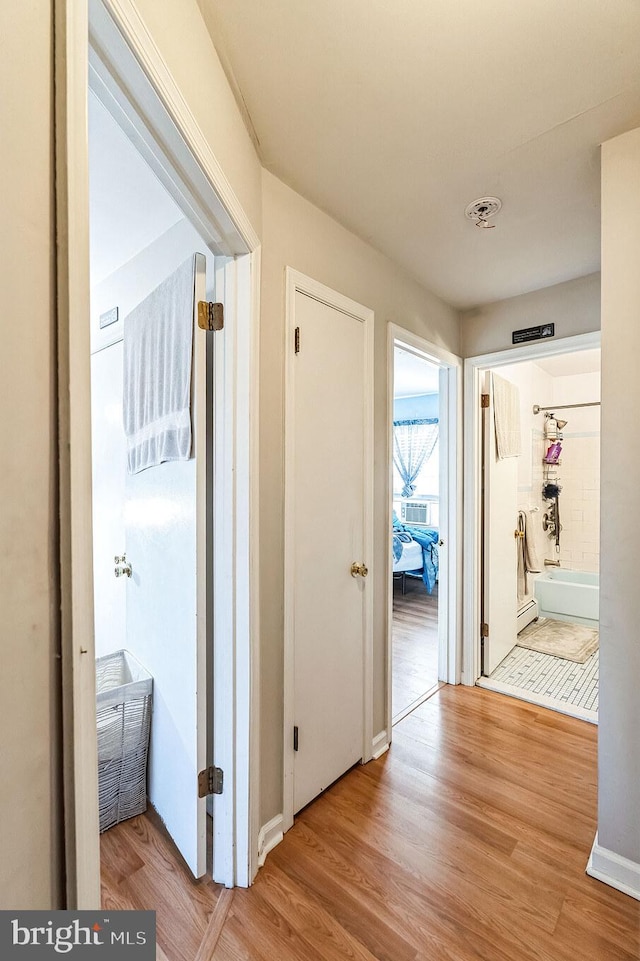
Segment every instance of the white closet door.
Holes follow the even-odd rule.
[[[294,760],[293,811],[297,812],[363,756],[364,647],[366,630],[366,593],[372,589],[371,578],[351,574],[352,563],[370,565],[372,559],[365,556],[365,531],[367,503],[366,441],[368,406],[373,400],[366,395],[367,337],[365,322],[297,290],[295,294],[295,322],[299,330],[299,350],[294,359],[294,457],[293,472],[294,526],[293,545],[294,721],[298,737]]]

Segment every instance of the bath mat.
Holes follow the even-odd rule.
[[[539,618],[517,636],[517,646],[573,661],[577,663],[584,663],[598,647],[600,631],[581,625],[549,618]]]

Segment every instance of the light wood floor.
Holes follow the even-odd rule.
[[[489,961],[636,961],[640,956],[640,903],[586,876],[584,871],[596,828],[596,732],[592,725],[481,689],[446,686],[395,727],[392,749],[377,761],[351,771],[298,816],[294,827],[269,857],[251,890],[222,891],[209,881],[193,883],[154,818],[141,817],[116,827],[102,836],[104,907],[157,909],[159,946],[169,961]]]
[[[422,579],[406,577],[406,595],[402,594],[399,580],[394,583],[393,602],[393,633],[392,717],[396,718],[411,704],[438,682],[438,605],[437,584],[432,595],[427,593]]]

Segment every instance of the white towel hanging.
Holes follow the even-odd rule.
[[[492,384],[495,427],[498,459],[519,456],[521,452],[520,410],[519,395],[518,388],[510,382],[492,372]]]
[[[127,444],[129,473],[136,473],[167,461],[188,460],[191,454],[191,423],[190,400],[192,361],[195,261],[194,254],[142,301],[124,320],[124,377],[123,418]]]

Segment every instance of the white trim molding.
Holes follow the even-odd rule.
[[[376,760],[389,750],[390,744],[390,740],[386,729],[381,731],[373,738],[371,748],[371,759]]]
[[[283,827],[284,820],[282,814],[278,814],[260,828],[258,836],[257,867],[262,867],[264,864],[268,855],[283,839],[284,834]]]
[[[640,901],[640,864],[624,857],[599,845],[597,832],[586,869],[586,873],[590,876]]]
[[[66,899],[68,908],[93,909],[100,907],[100,880],[98,806],[98,782],[95,716],[95,667],[93,581],[91,424],[90,415],[89,244],[88,95],[88,12],[86,3],[55,0],[55,133],[58,419],[60,543],[60,606],[61,628]]]

